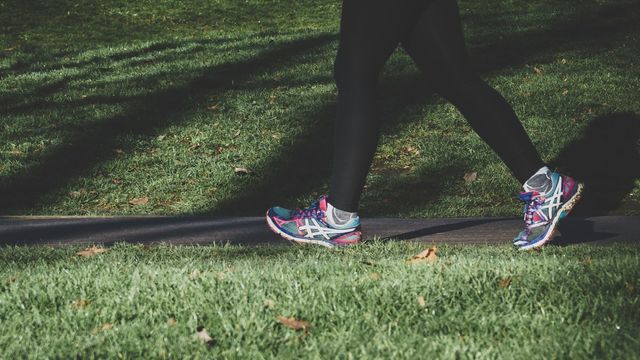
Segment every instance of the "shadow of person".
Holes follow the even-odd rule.
[[[637,203],[624,200],[634,187],[636,179],[640,178],[640,117],[634,113],[614,113],[601,116],[591,121],[582,136],[565,147],[551,164],[562,172],[574,177],[585,184],[585,190],[582,198],[573,211],[571,219],[581,217],[610,215],[616,213],[622,213],[626,210],[640,208]],[[560,224],[559,229],[564,239],[569,243],[592,241],[598,237],[592,230],[588,221],[565,221]]]
[[[639,206],[635,204],[623,204],[624,198],[632,191],[636,179],[640,178],[640,117],[633,113],[614,113],[601,116],[591,121],[583,135],[565,147],[551,164],[562,172],[574,177],[585,184],[585,191],[581,201],[576,206],[572,214],[582,216],[608,215],[615,210],[624,210],[624,206]]]

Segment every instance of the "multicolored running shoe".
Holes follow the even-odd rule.
[[[343,226],[337,227],[332,227],[327,221],[326,215],[327,205],[327,195],[321,195],[318,200],[313,201],[309,208],[291,210],[277,206],[269,209],[266,214],[266,220],[270,228],[276,233],[288,240],[296,243],[321,245],[330,248],[340,247],[355,244],[359,242],[361,238],[361,229],[359,217],[353,219]]]
[[[578,183],[568,176],[562,175],[556,172],[550,172],[552,183],[551,189],[543,195],[536,191],[522,192],[519,197],[524,203],[524,214],[525,228],[513,239],[513,244],[521,250],[526,250],[543,246],[551,240],[557,227],[559,221],[568,215],[582,195],[584,187],[582,183]]]

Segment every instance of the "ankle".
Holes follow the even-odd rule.
[[[327,202],[327,208],[326,215],[327,221],[331,226],[340,228],[341,227],[349,227],[357,223],[359,224],[359,216],[357,212],[351,212],[339,209],[335,207],[329,202]]]

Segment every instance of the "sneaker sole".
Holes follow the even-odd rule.
[[[330,249],[342,247],[329,242],[319,240],[300,238],[295,237],[282,231],[276,226],[268,215],[268,210],[265,216],[268,224],[272,231],[281,236],[285,239],[296,244],[301,244],[303,245],[310,244],[323,246]],[[342,246],[350,245],[346,244]]]
[[[533,244],[520,247],[519,250],[527,250],[535,248],[538,248],[543,246],[551,241],[557,229],[557,225],[559,221],[568,215],[571,211],[575,205],[580,199],[582,195],[584,189],[584,185],[582,183],[578,183],[578,189],[572,198],[568,201],[559,209],[558,214],[553,220],[550,229],[547,233],[543,239]]]

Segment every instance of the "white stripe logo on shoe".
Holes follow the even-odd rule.
[[[340,229],[336,229],[330,228],[324,225],[319,224],[315,218],[307,218],[303,220],[305,224],[299,227],[299,229],[305,231],[305,237],[310,238],[314,238],[315,235],[322,235],[327,240],[331,238],[330,235],[346,233],[356,230],[354,228]],[[312,220],[314,224],[310,224]]]

